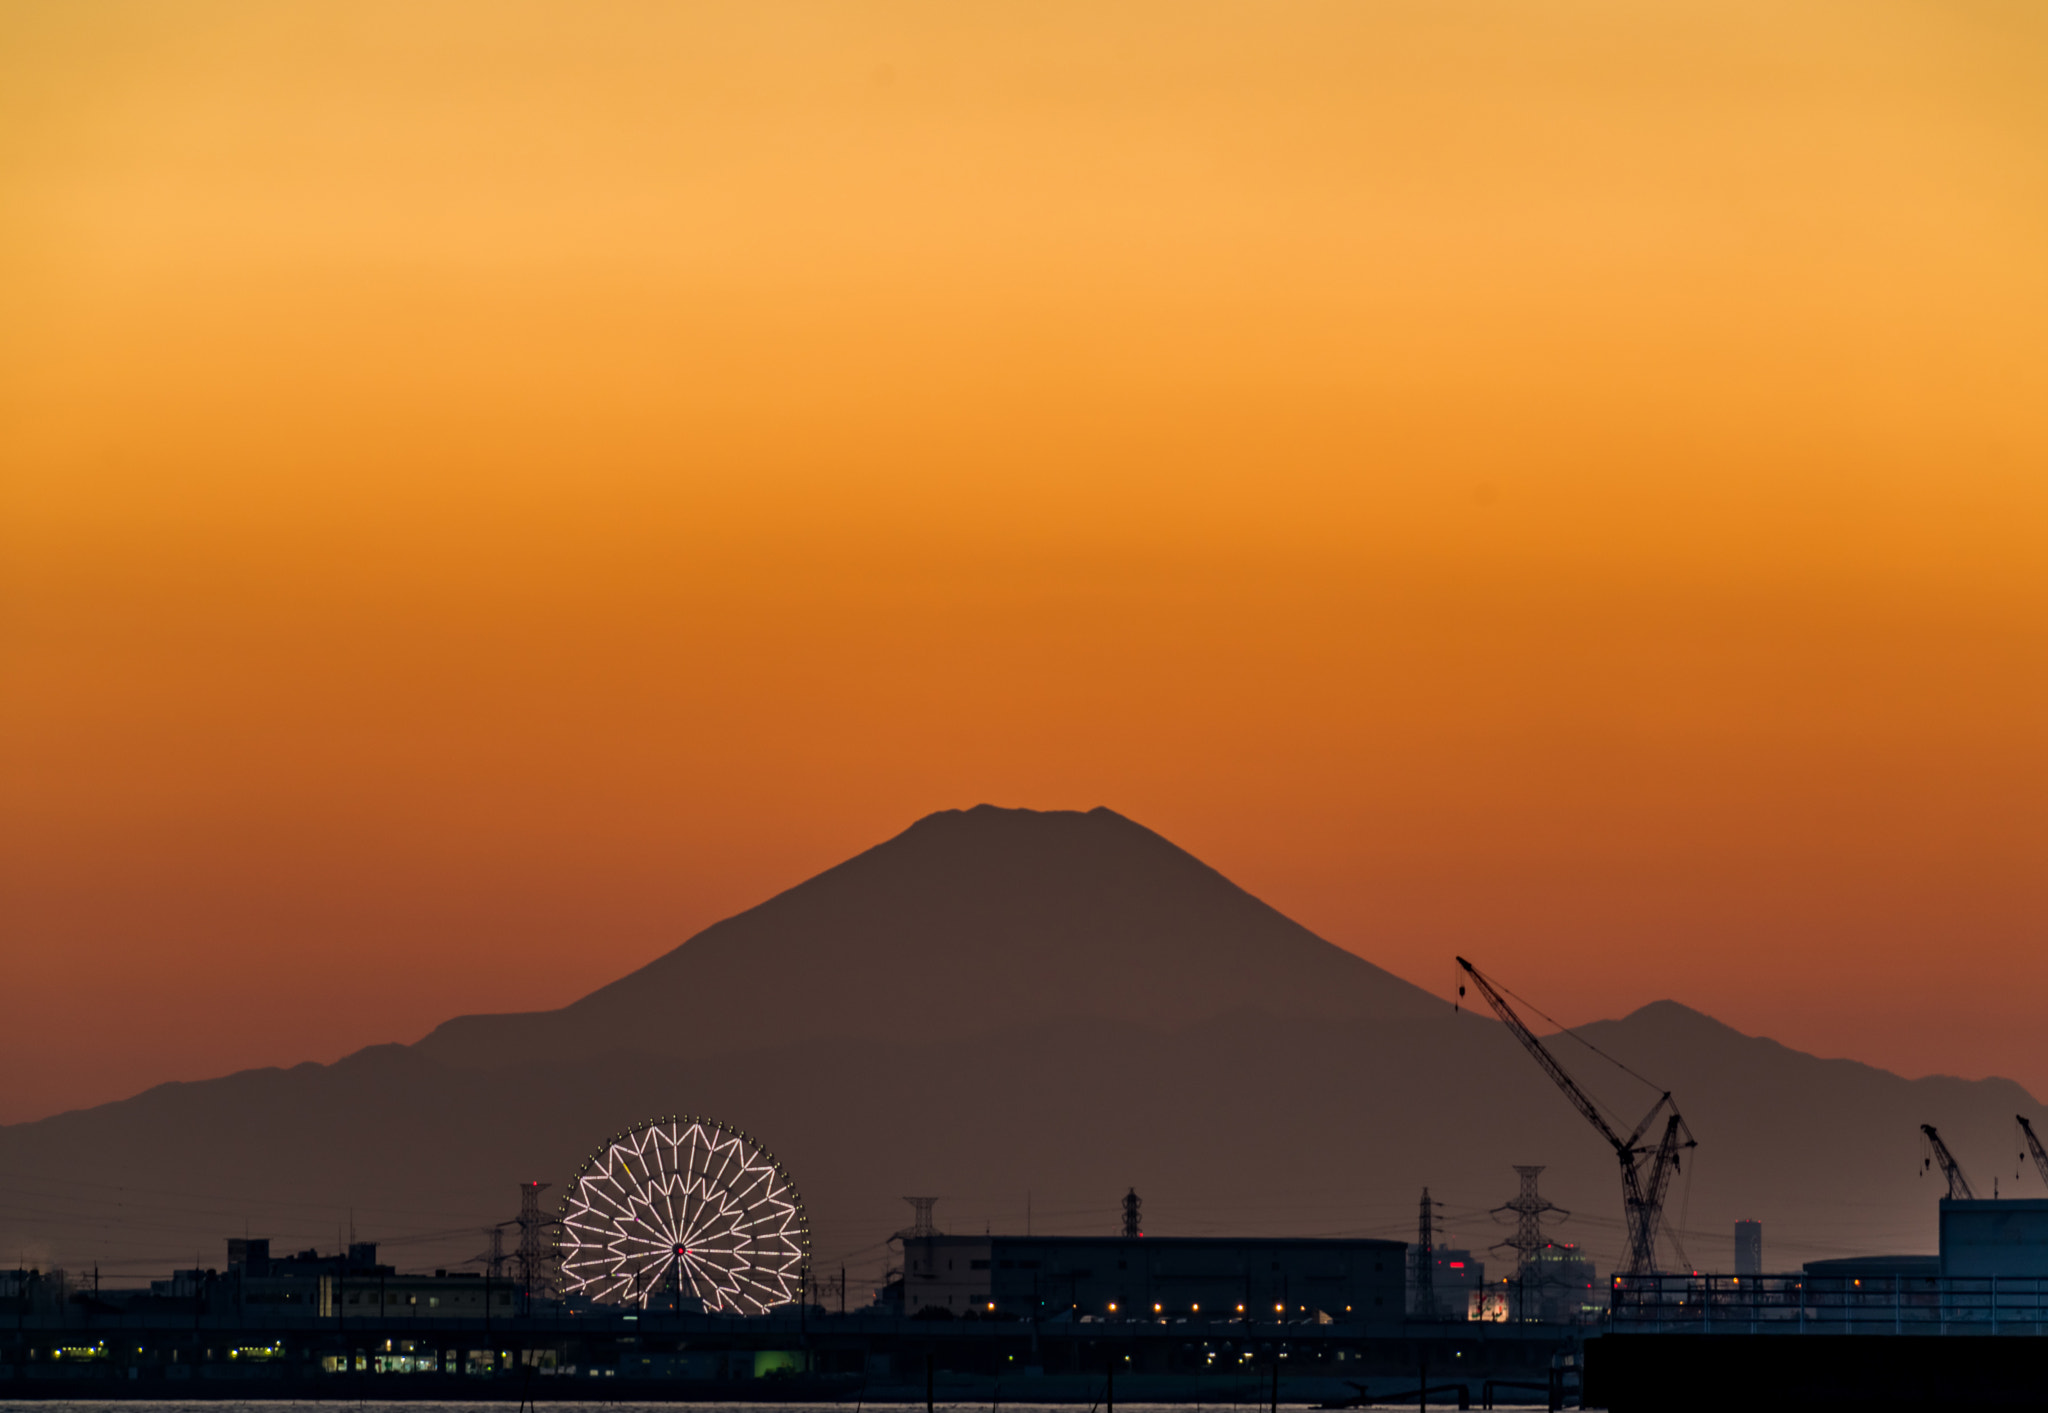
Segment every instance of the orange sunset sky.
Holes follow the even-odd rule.
[[[113,1099],[155,1083],[411,1040],[452,1013],[557,1006],[937,808],[1110,806],[1160,831],[1319,933],[1441,993],[1462,950],[1568,1022],[1670,996],[1799,1047],[1901,1069],[2048,1080],[2048,8],[2033,0],[1356,0],[1267,3],[69,3],[29,0],[0,14],[0,1121]]]

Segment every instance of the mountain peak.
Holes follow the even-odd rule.
[[[1040,811],[983,805],[928,814],[896,836],[696,936],[649,964],[560,1011],[520,1017],[467,1017],[448,1023],[420,1043],[439,1059],[489,1065],[564,1042],[686,1055],[740,1051],[790,1033],[851,1037],[983,1035],[1076,1018],[1111,1018],[1139,1028],[1175,1028],[1247,1008],[1285,1017],[1388,1019],[1434,1013],[1436,998],[1308,932],[1163,837],[1113,810]]]
[[[934,834],[971,834],[987,837],[1049,831],[1126,831],[1131,837],[1141,837],[1175,848],[1161,836],[1105,805],[1083,810],[1058,809],[1046,810],[982,803],[969,807],[935,811],[918,819],[895,839]]]
[[[1672,999],[1666,998],[1642,1004],[1622,1018],[1624,1023],[1706,1025],[1723,1030],[1733,1030],[1724,1023],[1706,1013]]]

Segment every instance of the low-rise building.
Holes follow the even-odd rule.
[[[1575,1243],[1547,1241],[1520,1264],[1513,1276],[1503,1278],[1498,1287],[1500,1299],[1475,1301],[1470,1318],[1477,1320],[1511,1320],[1558,1324],[1596,1323],[1606,1311],[1607,1293],[1598,1280],[1595,1268]]]
[[[1485,1262],[1468,1249],[1446,1246],[1431,1247],[1431,1291],[1438,1318],[1465,1319],[1473,1292],[1483,1289],[1485,1282]],[[1419,1291],[1415,1268],[1423,1248],[1413,1244],[1408,1249],[1409,1283],[1411,1295]],[[1411,1310],[1417,1307],[1417,1299],[1410,1299]]]
[[[354,1242],[337,1254],[325,1255],[310,1249],[288,1256],[272,1256],[267,1238],[230,1238],[223,1296],[247,1314],[270,1308],[279,1314],[307,1314],[325,1318],[405,1318],[506,1316],[516,1312],[521,1294],[511,1282],[490,1280],[479,1273],[438,1270],[430,1274],[401,1274],[392,1266],[378,1263],[376,1243]],[[152,1289],[168,1295],[194,1294],[213,1273],[179,1271],[170,1282],[154,1283]]]
[[[2048,1199],[1941,1199],[1939,1208],[1940,1274],[1945,1277],[2011,1277],[2036,1279],[2048,1277]]]
[[[954,1236],[935,1234],[905,1238],[904,1313],[912,1317],[1001,1318],[1344,1320],[1400,1321],[1404,1316],[1404,1242],[1384,1240],[1122,1237]]]

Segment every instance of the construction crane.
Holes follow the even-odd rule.
[[[1579,1112],[1613,1148],[1621,1170],[1628,1243],[1619,1275],[1640,1276],[1657,1274],[1656,1244],[1665,1196],[1671,1176],[1679,1170],[1681,1151],[1698,1146],[1667,1090],[1627,1138],[1618,1134],[1592,1100],[1515,1012],[1497,988],[1467,960],[1459,956],[1458,964],[1471,978],[1498,1017]],[[1660,1140],[1653,1147],[1642,1141],[1660,1115],[1669,1110]]]
[[[1975,1194],[1954,1157],[1949,1151],[1934,1126],[1922,1123],[1921,1128],[1927,1153],[1923,1158],[1923,1175],[1931,1166],[1938,1164],[1947,1182],[1949,1200],[1975,1200]]]
[[[2015,1115],[2016,1123],[2022,1134],[2037,1170],[2045,1183],[2048,1183],[2048,1151],[2044,1151],[2042,1142],[2025,1116]]]

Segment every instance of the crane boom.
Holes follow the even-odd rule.
[[[2025,1116],[2016,1115],[2016,1122],[2022,1133],[2035,1165],[2044,1182],[2048,1184],[2048,1150],[2044,1150],[2042,1142]]]
[[[1625,1141],[1618,1136],[1589,1097],[1521,1019],[1508,1002],[1470,962],[1460,956],[1458,963],[1466,971],[1496,1014],[1578,1111],[1616,1150],[1632,1146],[1633,1139]]]
[[[1653,1241],[1671,1177],[1680,1170],[1680,1149],[1696,1146],[1684,1122],[1674,1109],[1667,1121],[1664,1132],[1651,1161],[1649,1172],[1644,1182],[1643,1202],[1645,1210],[1651,1214],[1650,1227]],[[1677,1254],[1681,1270],[1690,1264],[1675,1233],[1667,1231],[1663,1234]]]
[[[1456,959],[1498,1017],[1576,1109],[1614,1149],[1621,1171],[1628,1242],[1621,1275],[1648,1275],[1657,1272],[1655,1244],[1669,1178],[1680,1168],[1680,1151],[1697,1145],[1667,1090],[1627,1138],[1619,1135],[1591,1099],[1520,1017],[1499,990],[1465,958]],[[1640,1142],[1667,1105],[1670,1109],[1660,1141],[1653,1150]],[[1646,1173],[1641,1161],[1647,1154],[1651,1157]]]
[[[1949,1199],[1975,1200],[1975,1194],[1954,1157],[1947,1148],[1934,1126],[1930,1124],[1921,1124],[1921,1130],[1931,1155],[1923,1161],[1923,1172],[1930,1163],[1938,1164],[1947,1182]]]

